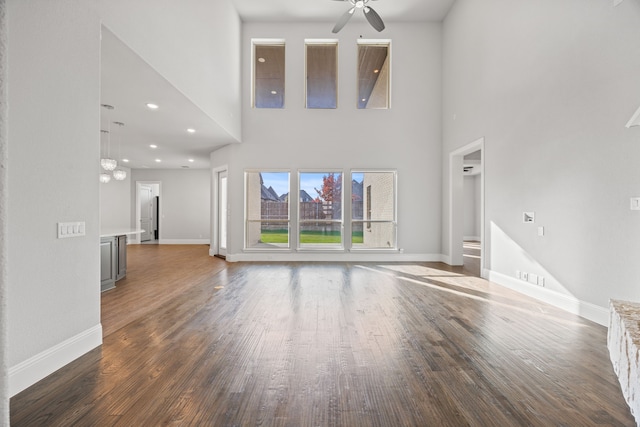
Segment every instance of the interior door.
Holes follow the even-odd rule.
[[[140,228],[145,231],[141,235],[141,242],[149,241],[152,240],[153,232],[153,209],[152,190],[150,186],[140,186],[139,192],[140,208]]]
[[[227,201],[227,171],[222,171],[218,173],[218,211],[217,215],[218,219],[218,251],[220,256],[226,256],[227,250],[227,212],[228,208]]]

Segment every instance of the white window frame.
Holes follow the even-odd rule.
[[[388,78],[387,91],[387,108],[378,108],[379,111],[384,109],[388,110],[391,109],[392,91],[392,39],[358,39],[357,43],[356,60],[359,53],[359,49],[360,45],[387,46],[388,50],[387,59],[388,66],[387,67]],[[359,70],[357,67],[356,72],[356,88],[359,88]],[[356,99],[356,107],[358,110],[358,99]],[[361,94],[355,93],[357,97]]]
[[[305,39],[304,43],[304,104],[306,109],[311,109],[313,110],[318,109],[323,110],[321,109],[333,110],[338,108],[339,100],[339,39]],[[308,88],[307,84],[308,76],[308,60],[307,56],[308,52],[307,47],[310,45],[335,45],[336,66],[335,73],[335,83],[336,87],[335,92],[335,98],[336,104],[335,108],[328,108],[308,107]]]
[[[245,169],[244,174],[244,187],[245,191],[244,198],[244,252],[282,251],[289,252],[292,250],[292,219],[291,210],[293,204],[291,198],[292,179],[293,171],[286,169],[275,169],[262,168],[258,169]],[[261,220],[253,220],[249,219],[249,181],[248,176],[252,173],[256,174],[263,173],[289,173],[289,185],[288,220],[273,220],[273,222],[287,222],[288,238],[287,246],[262,246],[264,247],[249,246],[248,242],[249,234],[249,229],[250,223],[257,222],[261,224],[266,221]]]
[[[297,251],[309,251],[313,252],[324,251],[345,251],[345,203],[345,187],[344,185],[345,173],[342,169],[324,168],[326,169],[298,170],[297,207],[297,229],[295,234],[297,235]],[[341,208],[341,212],[340,219],[304,220],[300,216],[301,204],[300,200],[301,182],[301,175],[310,173],[323,174],[338,173],[342,175]],[[301,242],[302,234],[302,225],[315,222],[330,223],[340,225],[340,244],[304,244]],[[315,196],[310,194],[311,197]]]
[[[398,182],[397,170],[393,169],[353,169],[350,171],[349,182],[351,183],[353,179],[353,175],[360,173],[364,174],[369,173],[388,173],[393,174],[393,220],[374,220],[365,218],[364,196],[366,191],[366,187],[363,181],[363,219],[354,219],[352,211],[353,207],[352,194],[350,200],[350,209],[351,215],[349,227],[350,229],[350,252],[391,251],[396,252],[398,249]],[[368,224],[392,224],[393,230],[393,239],[392,246],[388,247],[375,247],[353,246],[353,234],[354,224],[362,223],[364,233]]]
[[[251,78],[250,87],[251,105],[253,109],[272,109],[272,108],[256,107],[256,96],[255,92],[256,88],[256,46],[283,46],[285,49],[285,64],[282,65],[285,67],[284,82],[284,87],[286,88],[286,40],[277,38],[256,38],[251,40],[251,57],[250,61],[251,65]],[[284,109],[286,104],[286,99],[283,99],[283,106],[279,108],[273,108],[275,109]],[[286,89],[285,90],[285,98],[286,96]]]

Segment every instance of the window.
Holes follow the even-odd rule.
[[[396,172],[377,171],[373,172],[352,172],[352,249],[396,249],[396,202],[395,198]]]
[[[337,41],[312,41],[306,40],[306,107],[310,109],[333,109],[337,108]]]
[[[343,197],[341,172],[300,172],[299,177],[300,192],[299,211],[299,247],[305,249],[343,249],[343,222],[342,209]]]
[[[268,41],[253,41],[253,106],[256,108],[284,108],[285,82],[285,46],[284,41],[274,40]]]
[[[289,199],[290,172],[254,172],[245,172],[246,190],[246,249],[266,249],[289,248],[290,244],[289,232],[290,228]]]
[[[366,199],[366,211],[367,229],[370,229],[371,227],[371,185],[368,185],[367,187],[365,201]]]
[[[390,58],[389,51],[390,43],[377,41],[358,40],[358,109],[389,109],[390,80],[389,66]]]

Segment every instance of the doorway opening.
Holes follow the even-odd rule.
[[[156,182],[138,181],[136,184],[136,223],[139,229],[144,230],[143,232],[137,235],[138,243],[143,244],[156,244],[160,243],[161,235],[161,219],[160,210],[161,206],[160,202],[161,194],[161,182]]]
[[[212,218],[212,223],[213,237],[211,240],[212,244],[210,250],[210,255],[225,259],[227,254],[227,240],[228,218],[228,173],[226,168],[222,169],[214,170],[213,177],[213,210],[214,214]]]
[[[449,236],[450,264],[457,266],[463,266],[463,271],[470,275],[484,277],[484,249],[485,245],[484,232],[484,159],[483,151],[484,145],[484,137],[450,153],[450,183]]]

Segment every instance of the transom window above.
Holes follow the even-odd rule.
[[[305,40],[306,52],[306,107],[310,109],[333,109],[337,108],[337,54],[338,46],[337,41],[327,41]]]
[[[358,109],[389,109],[390,82],[390,43],[377,41],[358,40],[358,99],[357,101]]]
[[[253,106],[256,108],[284,108],[285,90],[285,43],[281,40],[263,40],[253,42]]]

